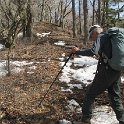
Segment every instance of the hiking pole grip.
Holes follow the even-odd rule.
[[[48,94],[50,89],[53,85],[57,79],[59,75],[64,67],[64,65],[65,67],[67,63],[73,54],[74,53],[70,53],[69,57],[67,59],[62,67],[53,81],[49,87],[44,95],[42,100],[40,101],[39,105],[41,105],[41,104],[45,99],[46,95]]]

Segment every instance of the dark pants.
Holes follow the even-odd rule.
[[[124,109],[122,104],[121,95],[120,83],[121,81],[121,72],[113,70],[113,69],[110,68],[112,67],[107,66],[103,63],[99,63],[98,66],[96,74],[92,83],[89,87],[88,92],[87,90],[86,97],[85,96],[83,104],[82,109],[83,117],[87,119],[87,118],[91,118],[92,116],[92,105],[95,99],[98,95],[102,93],[106,90],[108,90],[108,95],[110,99],[111,106],[113,109],[116,115],[117,119],[120,123],[120,124],[124,124]]]

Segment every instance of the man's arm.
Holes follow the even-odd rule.
[[[98,55],[101,45],[100,43],[100,39],[101,35],[100,36],[99,35],[97,39],[93,45],[93,47],[89,49],[83,49],[79,50],[78,48],[75,48],[72,50],[74,54],[75,53],[77,55],[87,56],[91,56]]]
[[[89,56],[94,56],[95,55],[92,51],[91,49],[86,49],[84,50],[80,50],[75,52],[76,55]]]

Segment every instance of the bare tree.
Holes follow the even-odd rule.
[[[98,0],[98,24],[101,25],[101,2],[102,1]]]
[[[22,20],[23,10],[20,6],[20,4],[18,7],[18,3],[15,2],[15,3],[9,1],[5,1],[1,4],[0,8],[3,19],[2,17],[1,22],[2,22],[1,29],[2,29],[1,34],[3,34],[3,40],[6,42],[4,43],[7,48],[8,48],[7,62],[7,66],[8,74],[6,75],[10,76],[11,72],[10,67],[10,61],[11,53],[15,45],[15,39],[17,35],[23,27],[22,24],[23,18]],[[18,2],[20,2],[19,0]]]
[[[70,7],[71,1],[68,2],[68,0],[65,1],[65,4],[63,0],[60,0],[59,7],[61,8],[57,10],[59,10],[59,26],[63,28],[64,28],[64,20],[67,15],[72,11],[68,9],[69,5]]]
[[[42,0],[42,4],[41,13],[41,17],[40,21],[43,21],[43,16],[45,4],[45,0]]]
[[[108,26],[107,25],[108,13],[108,1],[104,0],[103,0],[102,5],[103,3],[102,10],[103,10],[102,13],[101,25],[104,27]]]
[[[88,4],[87,6],[87,0],[83,0],[83,4],[84,16],[84,44],[86,44],[88,40],[88,6],[87,8]]]
[[[94,25],[95,21],[95,4],[96,0],[93,0],[93,6],[92,4],[93,8],[93,12],[92,10],[93,13],[92,16],[93,14],[92,19],[92,25]]]
[[[31,41],[31,37],[32,31],[31,33],[32,27],[32,19],[31,6],[31,0],[28,0],[27,2],[26,15],[26,19],[25,17],[26,23],[25,28],[26,26],[25,30],[26,28],[25,32],[27,38],[28,37]]]
[[[82,27],[81,14],[81,2],[82,4],[81,0],[79,0],[79,32],[81,36],[82,32]]]
[[[72,0],[72,11],[73,23],[73,37],[76,37],[76,19],[75,6],[75,0]]]

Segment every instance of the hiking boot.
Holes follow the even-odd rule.
[[[81,122],[74,122],[71,124],[91,124],[91,122],[83,122],[79,121]]]
[[[87,118],[83,116],[82,115],[81,121],[87,124],[91,124],[91,118]]]
[[[81,121],[85,124],[91,124],[91,122],[89,118]]]
[[[74,122],[71,124],[91,124],[90,119],[88,119],[84,121]]]

